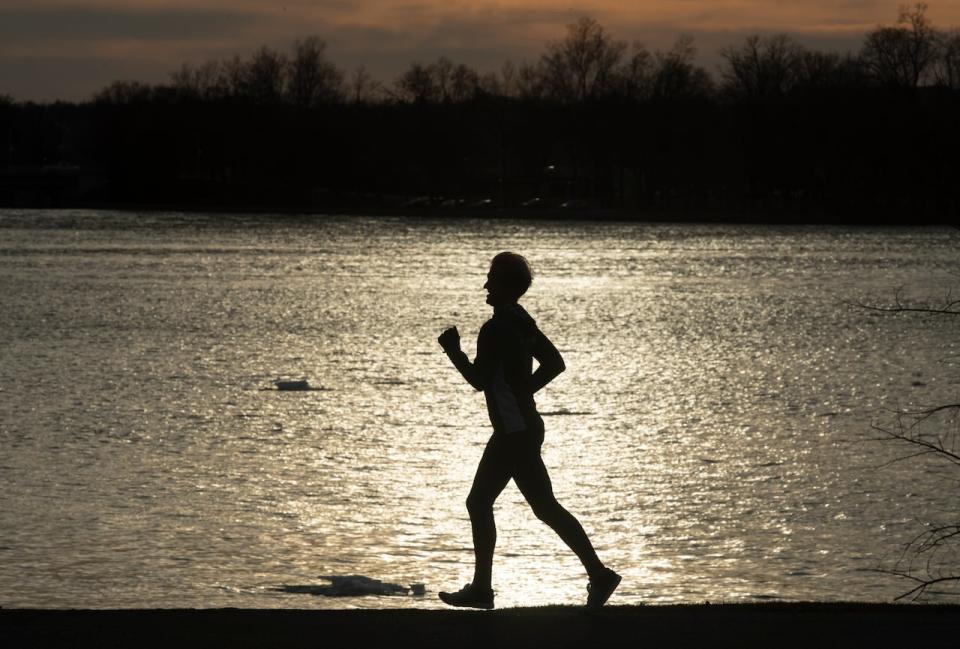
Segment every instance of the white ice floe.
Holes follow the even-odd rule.
[[[331,583],[325,584],[284,585],[274,590],[289,593],[319,595],[334,597],[379,596],[413,595],[420,596],[425,594],[425,585],[420,583],[414,583],[407,586],[391,583],[360,575],[348,575],[344,576],[330,575],[322,575],[321,578]]]

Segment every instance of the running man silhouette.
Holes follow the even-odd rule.
[[[511,477],[538,518],[551,527],[580,559],[589,576],[587,606],[601,607],[620,583],[621,577],[601,562],[580,523],[555,498],[549,476],[540,454],[544,433],[543,421],[536,408],[533,395],[566,369],[562,357],[550,340],[540,331],[532,317],[517,302],[533,281],[528,261],[518,253],[502,252],[493,258],[484,287],[487,291],[486,303],[494,308],[493,317],[482,326],[478,337],[476,359],[472,364],[460,347],[460,336],[455,326],[445,330],[437,339],[453,364],[471,386],[484,392],[493,432],[483,453],[466,503],[471,522],[475,556],[474,580],[456,592],[439,592],[440,599],[451,606],[492,609],[495,603],[492,585],[492,564],[496,539],[493,505]],[[540,365],[533,371],[533,359]]]

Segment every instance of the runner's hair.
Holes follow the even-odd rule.
[[[525,294],[533,281],[533,275],[529,264],[525,257],[516,253],[505,251],[496,255],[491,262],[491,272],[495,271],[505,282],[518,299]]]

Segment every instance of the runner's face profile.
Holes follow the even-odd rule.
[[[495,307],[510,303],[509,293],[506,289],[505,283],[503,282],[502,277],[491,268],[487,275],[487,280],[483,287],[487,290],[486,303]]]

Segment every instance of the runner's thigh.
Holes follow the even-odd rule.
[[[478,503],[493,503],[505,487],[512,476],[513,464],[509,449],[502,436],[493,435],[488,442],[477,468],[470,494],[469,499]]]
[[[542,434],[535,431],[531,435],[516,451],[516,456],[513,475],[515,483],[530,505],[535,509],[539,505],[550,504],[555,501],[550,477],[542,459],[540,448],[543,439]]]

